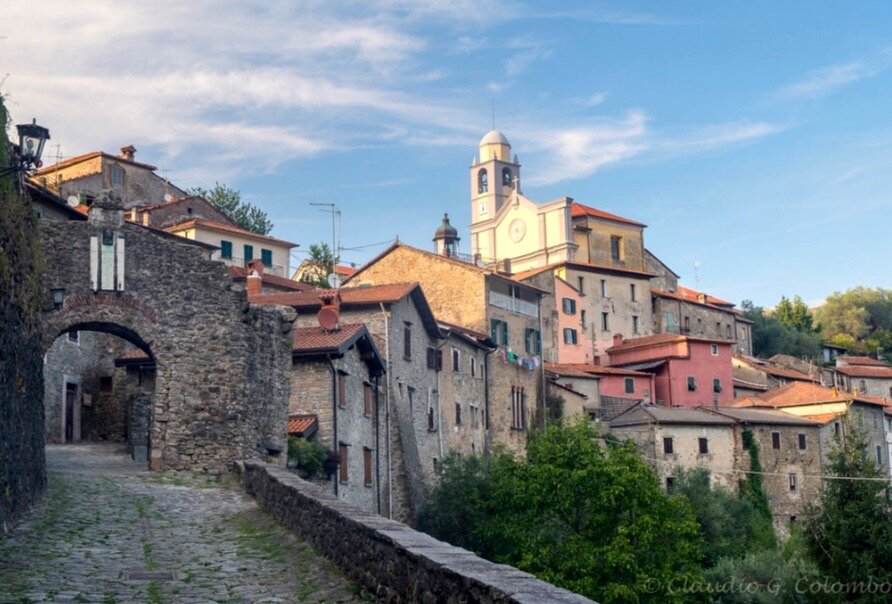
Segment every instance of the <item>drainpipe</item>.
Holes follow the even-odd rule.
[[[543,412],[543,424],[547,429],[547,414],[548,412],[546,402],[546,376],[544,362],[544,354],[541,347],[543,328],[543,321],[541,307],[541,300],[542,296],[538,295],[537,303],[538,325],[538,335],[537,342],[539,346],[540,366],[540,405]]]
[[[335,367],[330,354],[325,355],[331,371],[332,379],[332,398],[333,436],[333,450],[338,451],[339,447],[338,438],[338,418],[337,420],[338,397],[337,371]],[[334,478],[334,493],[337,499],[339,490],[339,476],[337,473]]]
[[[375,431],[375,469],[376,505],[377,513],[381,515],[380,471],[380,415],[379,406],[380,402],[379,395],[379,386],[380,376],[376,375],[374,379]]]
[[[387,451],[387,468],[386,468],[388,488],[388,518],[393,518],[393,495],[392,472],[390,418],[390,413],[392,385],[392,367],[389,344],[390,340],[389,323],[389,317],[382,302],[379,305],[384,320],[385,332],[385,355],[388,369],[386,380],[385,403],[385,436]]]
[[[442,367],[445,363],[441,363],[441,368],[439,369],[436,368],[436,355],[435,358],[435,369],[437,388],[436,394],[437,410],[437,434],[439,455],[442,463],[444,455],[442,436],[442,412],[441,399],[440,395],[441,387],[440,379],[443,372]],[[444,339],[443,343],[439,345],[436,349],[439,352],[443,350],[449,340]],[[451,358],[449,360],[451,363]]]
[[[484,377],[484,427],[485,431],[484,448],[488,454],[491,448],[490,421],[490,403],[489,362],[490,356],[497,348],[488,350],[484,354],[484,361],[483,365]]]

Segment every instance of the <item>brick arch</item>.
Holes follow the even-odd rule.
[[[236,460],[262,456],[285,447],[291,353],[290,319],[280,308],[250,306],[243,288],[234,284],[223,264],[209,258],[216,248],[125,221],[121,201],[105,193],[93,204],[87,221],[45,221],[40,229],[44,252],[42,343],[45,352],[60,334],[77,329],[113,333],[149,352],[156,361],[154,415],[152,426],[151,468],[158,469],[225,470]]]

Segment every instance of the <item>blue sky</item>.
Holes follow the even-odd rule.
[[[277,225],[274,234],[301,243],[301,249],[330,236],[330,218],[309,202],[335,203],[341,212],[341,245],[344,261],[363,263],[395,237],[427,249],[444,210],[464,235],[470,218],[467,168],[496,111],[496,120],[523,164],[524,193],[539,202],[563,195],[646,223],[645,244],[689,284],[737,302],[748,298],[765,307],[796,293],[813,305],[829,293],[856,285],[892,287],[892,124],[892,6],[887,2],[577,2],[420,1],[294,2],[193,0],[187,3],[43,0],[37,20],[34,5],[17,1],[0,27],[1,90],[16,122],[36,117],[53,132],[48,154],[63,157],[135,144],[138,155],[182,187],[226,182],[268,213]]]

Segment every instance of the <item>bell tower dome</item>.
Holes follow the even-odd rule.
[[[449,257],[455,257],[458,252],[458,243],[460,240],[457,229],[450,224],[448,214],[444,213],[443,220],[441,226],[437,229],[433,238],[436,248],[436,254]]]
[[[478,154],[474,159],[470,168],[471,225],[492,220],[514,191],[520,192],[520,166],[515,154],[512,160],[510,143],[503,133],[497,130],[491,130],[480,140]]]

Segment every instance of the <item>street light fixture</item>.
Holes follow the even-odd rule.
[[[62,308],[64,302],[65,290],[64,288],[51,288],[52,301],[54,310],[57,310]]]
[[[21,124],[16,126],[19,138],[18,156],[11,158],[10,166],[0,169],[0,176],[5,176],[17,172],[28,172],[42,165],[41,158],[46,140],[50,139],[49,129],[38,125],[35,118],[31,124]]]

